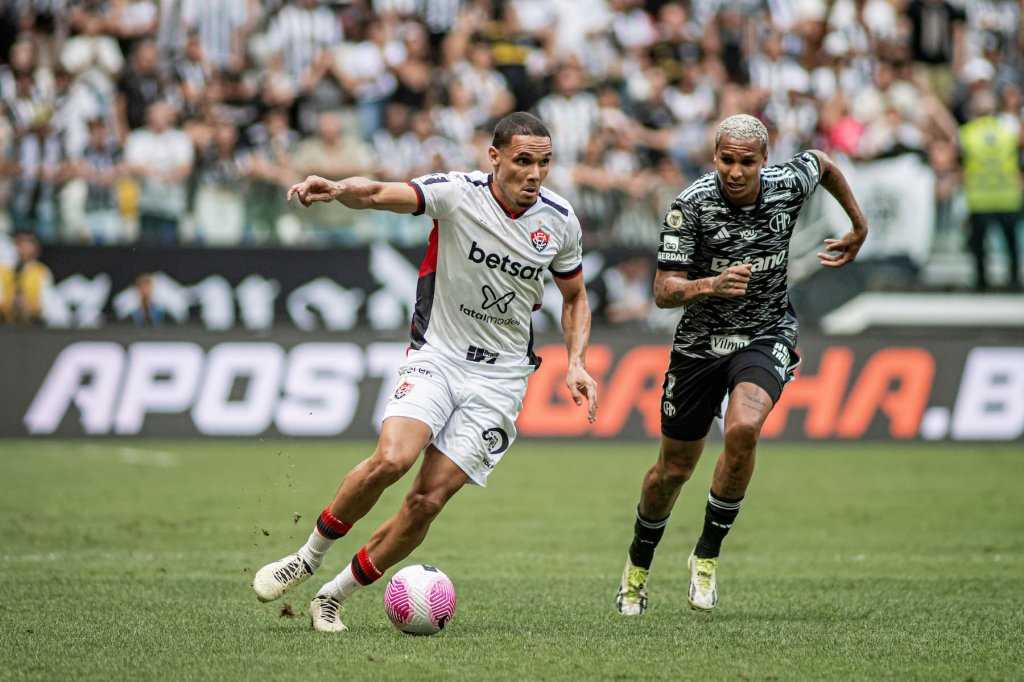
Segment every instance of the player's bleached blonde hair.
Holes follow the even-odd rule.
[[[726,118],[717,127],[715,138],[715,147],[717,151],[722,137],[728,137],[738,141],[755,140],[759,142],[763,151],[767,152],[768,144],[768,132],[766,126],[757,118],[748,114],[736,114]]]

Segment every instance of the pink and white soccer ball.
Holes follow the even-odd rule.
[[[456,607],[456,596],[453,583],[442,571],[430,565],[410,565],[397,572],[390,580],[384,592],[384,606],[390,621],[401,632],[413,635],[431,635],[441,631],[454,615]]]

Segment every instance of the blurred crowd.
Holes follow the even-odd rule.
[[[669,199],[709,164],[714,123],[733,112],[754,112],[770,126],[772,159],[783,160],[801,148],[816,147],[859,161],[913,152],[928,160],[937,174],[936,197],[942,217],[963,187],[958,129],[973,117],[972,101],[981,94],[995,95],[993,114],[1020,131],[1022,68],[1022,0],[689,0],[350,0],[6,0],[0,4],[0,99],[0,205],[7,207],[7,231],[33,231],[41,240],[106,244],[139,241],[167,244],[353,244],[379,235],[405,245],[425,240],[426,228],[404,217],[356,218],[340,204],[299,211],[284,202],[284,188],[308,174],[404,179],[438,169],[487,168],[485,153],[495,118],[515,109],[533,110],[551,127],[556,158],[548,184],[574,202],[592,245],[644,245]]]

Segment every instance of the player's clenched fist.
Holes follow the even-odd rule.
[[[331,202],[338,196],[340,189],[339,184],[318,176],[310,175],[303,181],[292,186],[288,191],[287,200],[291,200],[294,195],[304,206],[308,206],[315,202]]]
[[[711,295],[726,298],[735,298],[745,295],[752,271],[752,267],[749,263],[730,267],[713,279]]]

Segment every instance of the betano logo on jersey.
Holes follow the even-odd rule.
[[[783,265],[786,259],[787,251],[783,249],[774,254],[759,258],[750,258],[739,260],[717,257],[712,259],[710,269],[715,272],[723,272],[730,267],[748,264],[752,266],[752,272],[757,272],[774,269]]]
[[[500,256],[496,254],[487,252],[474,241],[471,246],[467,259],[473,263],[482,264],[493,270],[497,269],[504,273],[525,280],[535,280],[540,281],[543,273],[543,267],[521,263],[511,259],[509,255]]]

